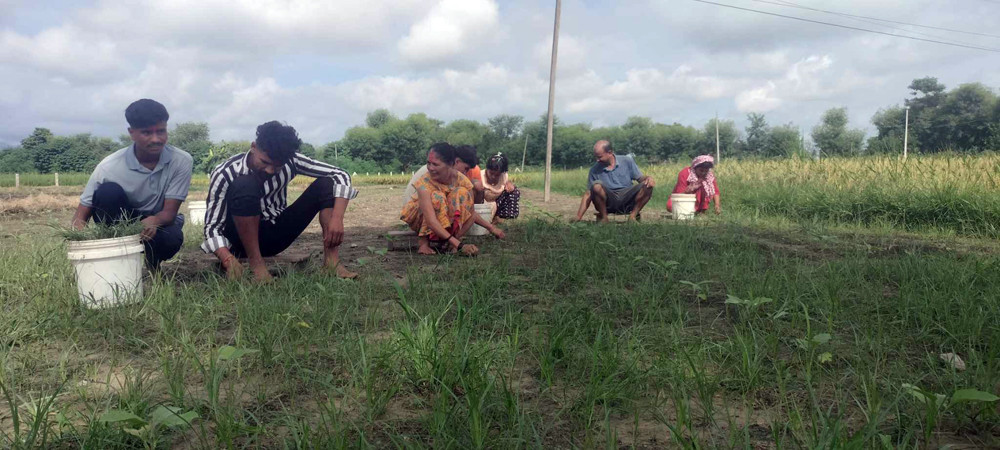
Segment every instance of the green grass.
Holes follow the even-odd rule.
[[[767,222],[736,215],[688,224],[652,223],[603,226],[524,220],[510,227],[508,242],[485,241],[482,258],[412,258],[402,287],[389,272],[388,258],[407,259],[406,254],[373,255],[358,282],[337,281],[312,270],[293,271],[267,287],[228,282],[210,273],[195,279],[154,278],[141,305],[97,311],[80,308],[62,243],[35,235],[5,237],[0,248],[0,293],[6,309],[0,319],[1,445],[8,447],[166,448],[183,443],[197,448],[475,448],[666,447],[689,448],[923,448],[954,444],[995,447],[1000,419],[993,401],[962,401],[951,394],[964,388],[994,393],[1000,381],[1000,261],[987,240],[931,240],[865,231]],[[190,423],[137,430],[139,422],[109,420],[124,412],[151,421],[161,406],[198,414]],[[942,351],[961,354],[969,369],[958,373],[937,360]],[[16,429],[8,419],[16,408],[21,419]]]
[[[831,158],[818,161],[797,159],[724,161],[716,170],[724,209],[746,216],[757,215],[788,218],[799,221],[822,221],[826,223],[884,227],[914,231],[934,230],[940,232],[992,238],[1000,237],[1000,155],[989,153],[975,156],[951,155],[912,156],[908,161],[887,157]],[[649,207],[664,212],[666,201],[684,164],[661,164],[641,168],[657,180],[658,185]],[[552,182],[553,191],[579,197],[586,188],[587,169],[554,171]],[[410,175],[368,174],[359,174],[353,178],[356,185],[405,184]],[[543,189],[543,172],[533,169],[512,175],[515,182],[533,189]],[[208,178],[197,174],[191,182],[195,198],[207,189]],[[87,174],[62,174],[62,185],[86,183]],[[13,185],[12,174],[0,174],[0,186]],[[294,186],[305,187],[312,179],[300,177],[293,181]],[[51,175],[31,174],[31,183],[48,178],[51,185]]]
[[[1000,237],[1000,155],[985,154],[978,156],[941,155],[912,157],[907,161],[887,157],[831,158],[820,161],[793,159],[762,161],[724,161],[716,170],[724,209],[747,215],[780,216],[802,221],[823,221],[829,224],[847,224],[887,227],[914,231],[929,229],[967,235],[995,238]],[[683,164],[644,166],[643,171],[656,179],[658,185],[649,207],[663,211]],[[581,195],[586,187],[587,169],[554,171],[551,185],[553,191],[576,196]],[[544,173],[534,171],[514,176],[514,181],[534,189],[543,189]]]
[[[55,174],[23,173],[19,175],[21,186],[54,186],[55,182]],[[84,186],[89,179],[90,173],[60,173],[59,178],[60,186]],[[16,181],[15,174],[11,173],[0,173],[0,187],[14,187]]]
[[[137,235],[143,231],[144,225],[138,220],[132,220],[130,221],[125,221],[110,225],[99,224],[92,222],[88,223],[84,228],[79,230],[71,228],[60,229],[58,234],[68,241],[82,241],[114,238]]]

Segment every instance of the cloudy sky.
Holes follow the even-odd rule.
[[[124,109],[133,99],[156,98],[169,108],[172,123],[202,120],[210,125],[213,139],[248,139],[257,124],[276,118],[295,126],[306,141],[319,145],[340,138],[346,128],[363,122],[366,111],[386,107],[400,116],[419,111],[447,121],[462,117],[483,120],[500,113],[521,114],[532,120],[545,112],[554,1],[521,0],[0,0],[0,147],[15,145],[35,127],[48,127],[58,134],[86,132],[113,137],[125,132]],[[597,126],[619,124],[632,114],[699,126],[716,113],[744,125],[746,112],[764,112],[772,124],[791,122],[810,130],[824,109],[846,105],[855,126],[867,127],[876,109],[901,102],[913,77],[935,76],[950,87],[969,81],[1000,88],[1000,54],[804,23],[686,0],[565,0],[562,7],[556,111],[564,122],[588,122]],[[795,4],[852,14],[1000,36],[1000,0],[846,0],[834,3],[817,0],[794,0]],[[715,0],[720,3],[924,38],[1000,49],[1000,38],[847,18],[779,5],[786,0]]]

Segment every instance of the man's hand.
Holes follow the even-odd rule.
[[[343,241],[345,231],[342,217],[340,218],[334,217],[327,228],[324,232],[324,247],[338,247]]]
[[[243,266],[235,256],[231,255],[220,263],[226,272],[228,279],[233,280],[237,280],[242,278],[244,270]]]
[[[150,216],[140,222],[144,225],[144,229],[141,233],[141,239],[147,241],[153,239],[157,232],[159,226],[157,220],[154,216]]]
[[[654,188],[655,186],[655,182],[652,178],[652,177],[647,176],[643,181],[643,185],[648,188]]]
[[[72,228],[79,231],[84,229],[86,225],[86,221],[81,220],[74,218],[71,223],[71,228]]]

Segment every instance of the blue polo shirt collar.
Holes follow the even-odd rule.
[[[165,144],[163,152],[161,152],[160,158],[153,170],[148,169],[140,163],[135,155],[135,144],[133,143],[125,153],[125,159],[127,167],[131,170],[143,173],[155,173],[163,170],[172,159],[173,153],[172,147]]]

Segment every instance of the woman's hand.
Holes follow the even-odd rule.
[[[716,215],[720,215],[722,211],[721,208],[721,206],[717,203],[715,203],[714,207],[715,213]]]
[[[497,239],[501,239],[502,241],[505,237],[505,234],[503,230],[498,227],[494,226],[490,231],[490,233],[494,235]]]
[[[701,187],[701,183],[695,182],[693,183],[689,183],[687,187],[686,193],[690,194],[693,193],[697,192]]]
[[[516,188],[514,184],[510,181],[507,181],[504,187],[505,191],[510,192],[511,192]]]

